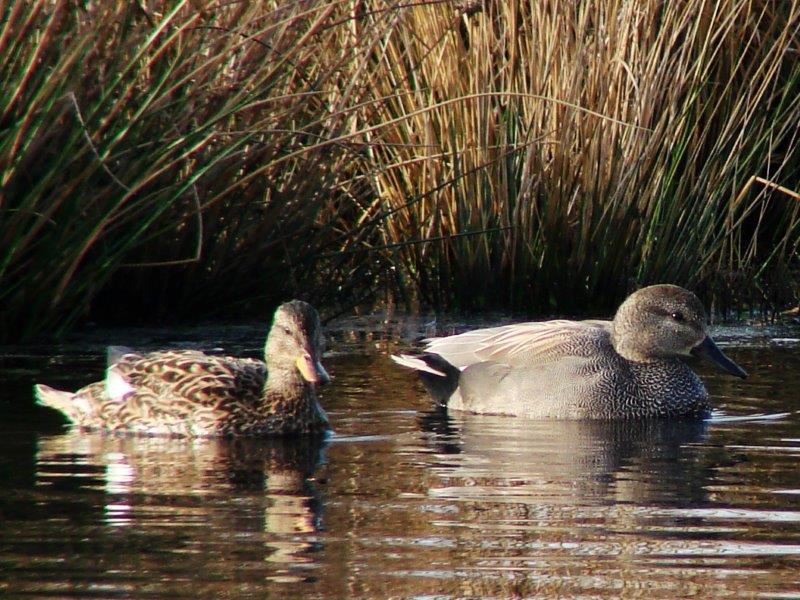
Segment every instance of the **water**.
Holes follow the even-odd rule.
[[[752,374],[745,382],[701,369],[715,403],[727,416],[705,424],[624,424],[536,422],[496,417],[448,417],[433,410],[413,376],[390,363],[386,354],[423,326],[414,321],[388,331],[345,324],[334,330],[326,365],[336,380],[322,392],[336,434],[324,442],[244,441],[193,441],[119,438],[63,431],[58,417],[30,404],[33,380],[73,389],[102,373],[104,342],[156,347],[184,342],[257,356],[262,339],[260,327],[180,332],[102,332],[67,345],[1,349],[0,356],[0,595],[15,598],[283,598],[390,597],[433,598],[477,597],[664,598],[800,598],[800,416],[796,413],[800,388],[800,337],[795,330],[725,330],[720,336],[729,354]],[[730,416],[791,413],[758,420]]]

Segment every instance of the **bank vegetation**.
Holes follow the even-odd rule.
[[[606,311],[634,286],[667,281],[692,286],[720,311],[786,308],[797,301],[800,223],[800,1],[747,0],[437,1],[123,1],[31,0],[0,5],[0,339],[17,340],[60,335],[84,320],[126,323],[206,318],[236,319],[267,315],[278,299],[303,296],[331,314],[355,305],[430,305],[445,309],[506,308],[532,314]]]

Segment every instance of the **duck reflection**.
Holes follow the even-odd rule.
[[[628,595],[619,592],[645,572],[657,587],[664,572],[650,571],[654,557],[679,555],[696,548],[694,525],[681,518],[681,509],[668,514],[661,508],[696,506],[708,502],[708,485],[715,460],[709,459],[706,426],[704,422],[630,421],[538,421],[515,418],[463,414],[450,416],[438,411],[421,415],[420,424],[427,445],[432,452],[427,498],[441,508],[430,517],[430,526],[449,542],[447,564],[458,564],[461,571],[475,574],[458,589],[458,595],[505,597],[576,597],[586,595],[605,597],[613,588],[615,597],[665,597],[647,593]],[[676,563],[664,578],[667,587],[676,575],[701,589],[709,582],[706,574],[693,563],[684,568]]]
[[[146,537],[154,546],[168,552],[197,554],[197,567],[222,573],[241,569],[264,569],[264,577],[282,581],[303,580],[303,573],[297,570],[313,566],[322,505],[317,489],[310,479],[323,458],[324,439],[244,439],[194,440],[159,438],[122,438],[77,432],[40,438],[37,455],[37,487],[69,492],[69,498],[87,498],[96,519],[105,526],[100,535],[134,535]],[[87,520],[86,507],[71,506],[70,519]]]
[[[708,426],[702,421],[636,420],[626,421],[542,421],[468,414],[451,415],[439,410],[421,415],[421,428],[426,434],[428,443],[439,455],[438,472],[449,484],[431,492],[438,496],[460,495],[481,499],[530,496],[541,501],[575,504],[576,500],[588,503],[628,502],[639,504],[669,504],[694,503],[705,498],[704,484],[708,476],[705,467],[692,459],[692,446],[705,440]]]

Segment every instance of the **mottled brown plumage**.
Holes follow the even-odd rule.
[[[327,430],[328,420],[317,399],[316,385],[328,381],[328,376],[319,361],[324,348],[319,317],[315,309],[305,302],[296,300],[282,304],[276,311],[265,347],[265,361],[206,355],[198,351],[161,351],[141,354],[121,349],[110,359],[105,381],[91,384],[74,393],[59,391],[43,385],[34,386],[38,402],[63,412],[77,427],[156,435],[199,436],[261,436],[308,433]]]

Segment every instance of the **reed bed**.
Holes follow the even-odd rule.
[[[34,0],[29,3],[1,3],[0,74],[2,81],[0,128],[0,248],[4,249],[0,271],[0,338],[24,339],[39,335],[60,335],[81,318],[132,321],[213,315],[268,314],[277,299],[317,288],[322,275],[335,288],[347,291],[351,271],[364,272],[362,265],[339,259],[335,273],[320,264],[319,254],[345,249],[352,239],[369,240],[376,227],[352,231],[366,187],[352,176],[361,159],[348,143],[330,143],[351,128],[356,116],[348,108],[363,101],[340,66],[353,60],[352,49],[342,42],[343,3],[311,2],[102,2],[76,3],[64,0]],[[322,62],[319,49],[331,50]]]
[[[266,315],[278,299],[301,295],[334,313],[340,306],[398,301],[459,308],[502,307],[548,312],[610,307],[633,286],[662,280],[692,285],[720,304],[786,303],[794,300],[800,232],[798,125],[800,121],[800,1],[727,0],[672,3],[624,0],[389,3],[375,0],[80,2],[57,0],[0,3],[0,327],[0,339],[61,335],[81,320],[121,321]]]
[[[460,12],[452,3],[424,4],[407,11],[377,57],[387,74],[373,79],[374,96],[387,96],[400,84],[404,91],[382,106],[379,121],[401,120],[402,125],[382,138],[386,144],[374,152],[381,196],[396,210],[383,228],[390,243],[414,237],[446,238],[444,242],[408,246],[399,253],[403,272],[411,273],[428,298],[447,304],[496,304],[553,311],[585,310],[588,305],[613,306],[630,287],[666,280],[702,288],[722,302],[746,278],[747,302],[793,300],[796,288],[765,276],[773,267],[786,274],[797,270],[799,203],[788,191],[798,186],[800,4],[735,0],[682,2],[604,0],[584,2],[514,1],[461,4]],[[465,230],[492,232],[480,236],[447,238]]]

